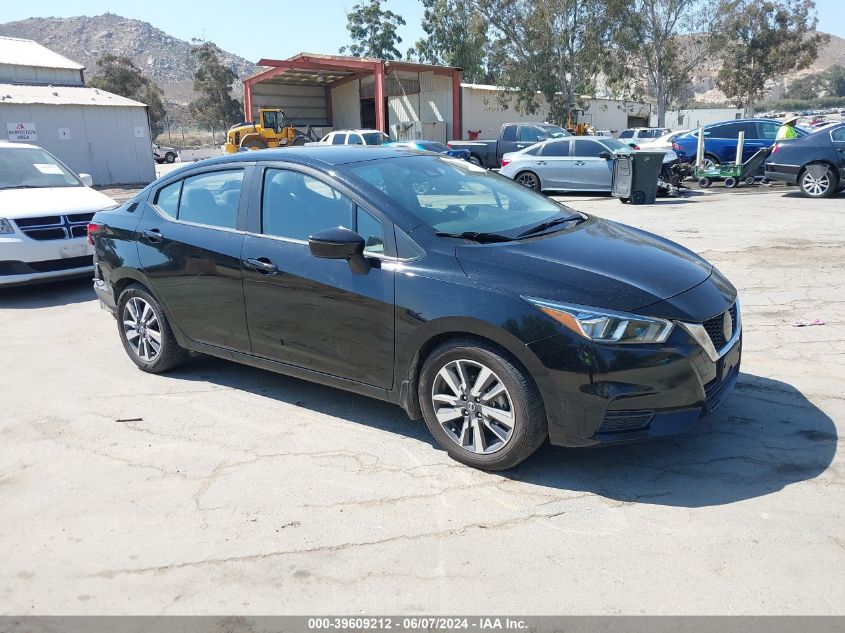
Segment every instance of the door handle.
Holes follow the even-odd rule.
[[[142,236],[148,241],[152,243],[160,243],[163,239],[160,230],[156,228],[152,229],[147,229],[142,231]]]
[[[576,161],[575,160],[574,165],[578,166],[582,166],[586,164],[585,163],[584,161]]]
[[[279,271],[278,267],[265,257],[261,258],[249,258],[243,261],[244,266],[248,268],[256,271],[262,274],[273,275],[278,273]]]
[[[538,161],[536,164],[539,166],[543,166],[547,165],[547,162],[545,161]]]

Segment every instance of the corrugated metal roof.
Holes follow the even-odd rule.
[[[77,63],[31,40],[6,37],[0,37],[0,64],[48,68],[54,68],[80,70],[84,69],[83,65]]]
[[[145,104],[111,93],[94,88],[83,87],[47,86],[7,84],[0,84],[0,105],[7,104],[44,104],[61,105],[70,104],[75,105],[137,107]]]

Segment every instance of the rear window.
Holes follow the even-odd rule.
[[[332,137],[331,144],[336,145],[342,145],[346,143],[346,135],[344,134],[337,134]]]
[[[624,130],[621,134],[620,132],[619,138],[633,138],[634,134],[634,130]]]
[[[241,188],[244,170],[226,170],[201,174],[170,184],[160,189],[156,194],[155,205],[166,215],[181,221],[215,227],[232,229],[236,227]]]
[[[555,141],[546,143],[543,147],[542,151],[542,155],[545,156],[568,157],[570,152],[570,141]]]

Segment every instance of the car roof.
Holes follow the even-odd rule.
[[[337,132],[348,133],[352,132],[355,133],[371,133],[375,132],[380,133],[382,132],[380,130],[372,129],[342,129],[338,130],[334,130],[330,133],[339,133]]]
[[[411,152],[407,148],[391,146],[329,145],[307,145],[286,148],[245,151],[207,159],[190,165],[195,166],[221,165],[244,162],[257,162],[280,161],[296,163],[318,167],[327,167],[372,160],[396,158],[406,156],[419,156],[419,152]]]
[[[0,145],[1,143],[3,148],[21,148],[40,149],[44,149],[39,146],[32,144],[22,143],[7,141],[0,141]]]

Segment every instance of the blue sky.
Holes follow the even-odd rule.
[[[254,62],[263,57],[282,58],[303,51],[335,54],[340,46],[347,44],[346,13],[354,4],[356,0],[277,0],[271,3],[243,3],[230,0],[147,0],[143,3],[136,0],[80,0],[72,3],[65,0],[40,0],[33,4],[3,0],[3,7],[0,11],[0,22],[19,20],[29,17],[93,15],[109,12],[146,21],[174,36],[188,40],[199,37],[215,42],[224,49],[242,56]],[[387,0],[386,6],[404,17],[407,23],[400,32],[404,42],[398,47],[403,53],[423,34],[420,25],[423,9],[420,0]],[[845,38],[845,12],[842,0],[816,0],[820,29]],[[240,16],[250,12],[266,15],[255,22]],[[279,17],[275,22],[266,16],[270,6]],[[250,31],[250,25],[255,29],[254,36]]]

